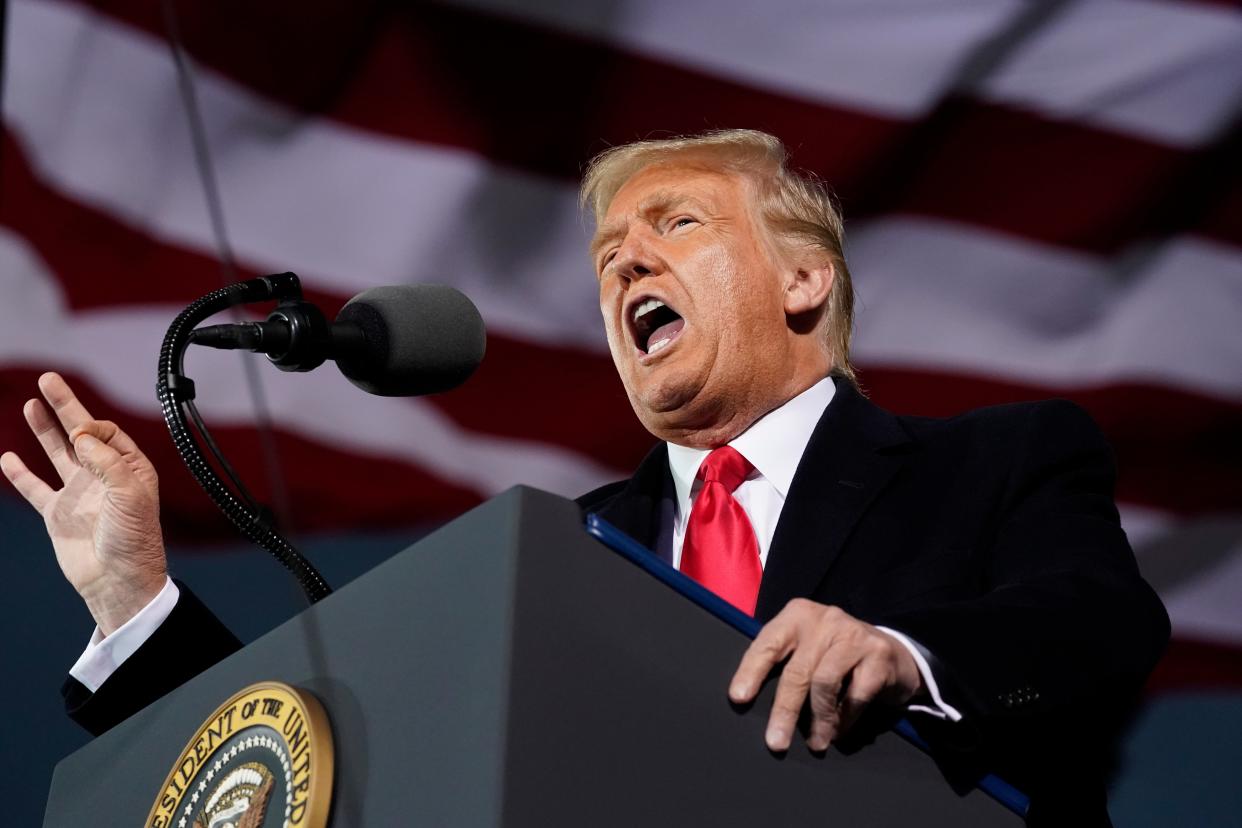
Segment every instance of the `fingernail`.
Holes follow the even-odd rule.
[[[730,687],[729,692],[730,697],[735,701],[740,702],[745,701],[749,696],[749,686],[745,683],[736,683]]]
[[[78,448],[88,451],[94,448],[98,441],[95,438],[88,434],[82,434],[77,437],[74,444]]]
[[[788,732],[779,726],[772,726],[767,731],[765,737],[766,742],[769,748],[774,751],[780,751],[785,750],[788,744],[789,736]]]

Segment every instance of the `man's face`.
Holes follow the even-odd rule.
[[[670,164],[648,167],[630,178],[612,200],[592,248],[599,281],[600,305],[613,358],[634,409],[645,426],[658,437],[688,444],[717,444],[726,441],[784,399],[790,343],[783,301],[783,267],[757,215],[746,180],[738,175]]]

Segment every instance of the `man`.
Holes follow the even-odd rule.
[[[661,442],[630,479],[590,493],[579,500],[730,601],[768,623],[742,659],[727,693],[745,704],[783,661],[765,741],[774,752],[789,750],[805,710],[807,748],[823,752],[872,710],[907,711],[966,778],[985,765],[1031,792],[1035,819],[1107,824],[1102,781],[1109,740],[1168,638],[1168,616],[1137,571],[1113,504],[1109,450],[1087,416],[1068,402],[1006,406],[944,420],[898,417],[871,405],[857,389],[849,359],[852,298],[839,216],[818,183],[789,172],[779,140],[750,130],[622,146],[596,158],[583,184],[583,199],[598,219],[591,248],[611,352],[636,414]],[[60,378],[47,374],[39,383],[51,410],[32,399],[25,415],[65,484],[55,491],[10,453],[0,459],[5,475],[44,516],[62,567],[100,626],[65,690],[71,715],[99,732],[240,645],[190,593],[168,582],[159,530],[156,475],[137,447],[113,424],[93,421]],[[183,663],[187,649],[166,646],[192,633],[205,662]]]

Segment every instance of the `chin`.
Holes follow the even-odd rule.
[[[680,394],[668,393],[664,388],[658,393],[650,391],[641,394],[632,400],[633,407],[640,420],[649,428],[658,423],[666,423],[678,419],[680,414],[686,409],[688,404],[692,399]]]
[[[630,395],[632,405],[637,416],[647,430],[661,438],[672,431],[693,428],[695,423],[702,419],[704,408],[700,385],[683,376],[662,378],[658,383],[651,377]]]

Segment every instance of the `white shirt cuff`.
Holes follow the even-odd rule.
[[[109,636],[104,637],[97,626],[84,652],[70,669],[69,674],[94,694],[112,673],[141,646],[169,616],[179,597],[179,590],[170,578],[166,578],[166,582],[163,588],[145,607]]]
[[[908,650],[915,661],[934,706],[919,704],[911,704],[906,707],[908,711],[925,713],[941,719],[957,722],[963,718],[961,713],[943,700],[929,662],[927,651],[907,636],[890,628],[879,626],[876,628],[894,637]]]

